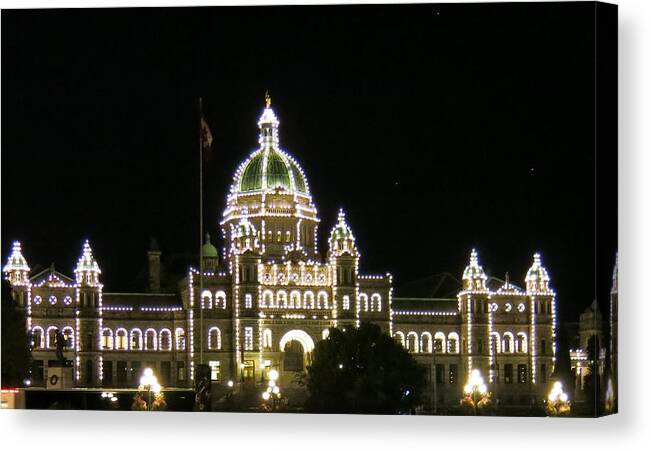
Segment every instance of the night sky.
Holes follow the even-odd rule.
[[[597,295],[605,315],[616,246],[616,165],[607,164],[600,182],[605,182],[599,241],[601,249],[595,278],[595,23],[591,4],[462,5],[126,9],[2,11],[2,258],[5,262],[11,241],[20,239],[31,268],[55,266],[70,275],[86,237],[91,241],[107,292],[139,288],[150,236],[156,236],[164,255],[195,253],[198,247],[198,190],[197,97],[203,96],[205,115],[214,135],[213,158],[207,165],[205,224],[215,237],[235,167],[257,146],[257,123],[267,88],[280,121],[280,145],[297,158],[305,171],[321,220],[319,239],[322,253],[339,206],[346,210],[362,253],[361,267],[365,273],[392,272],[396,285],[446,271],[460,278],[472,247],[477,247],[485,271],[501,279],[508,270],[512,281],[521,285],[535,251],[540,251],[556,288],[562,318],[573,320]]]

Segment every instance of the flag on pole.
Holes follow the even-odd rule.
[[[212,155],[212,147],[213,137],[209,127],[202,112],[200,122],[200,132],[201,148],[203,152],[203,156],[207,161],[211,159]]]

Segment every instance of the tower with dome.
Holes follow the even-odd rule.
[[[324,213],[328,247],[320,253],[317,240],[321,222],[306,175],[297,159],[281,146],[280,123],[267,96],[258,124],[258,145],[236,168],[219,224],[222,236],[217,241],[208,234],[204,237],[202,275],[196,267],[189,267],[173,291],[161,288],[161,250],[153,242],[148,253],[149,274],[147,291],[126,293],[107,290],[90,242],[85,241],[72,277],[51,268],[32,275],[28,261],[29,245],[14,244],[3,270],[19,306],[25,310],[32,338],[34,366],[32,377],[34,385],[47,386],[49,362],[54,359],[54,338],[59,329],[67,337],[66,358],[74,363],[74,387],[134,387],[145,367],[151,367],[164,387],[194,387],[199,363],[210,365],[212,383],[226,386],[229,382],[254,385],[266,380],[271,369],[279,372],[281,385],[290,387],[297,374],[307,371],[316,342],[327,338],[329,327],[352,328],[363,322],[373,322],[409,350],[427,370],[428,386],[425,410],[457,406],[464,382],[473,369],[479,369],[494,394],[505,404],[526,405],[543,400],[554,370],[556,355],[556,295],[541,256],[536,253],[521,289],[506,276],[503,280],[486,274],[474,249],[462,274],[431,282],[425,290],[395,292],[391,273],[367,274],[350,219],[343,210]],[[447,283],[452,287],[442,295],[440,287]]]

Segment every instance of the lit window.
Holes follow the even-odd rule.
[[[113,348],[113,333],[111,329],[105,328],[102,333],[102,349],[108,350],[112,350]]]
[[[221,340],[221,333],[220,329],[216,327],[212,327],[209,331],[208,338],[208,348],[212,350],[220,350],[222,345]]]
[[[254,350],[253,349],[253,328],[251,327],[245,327],[244,334],[244,349],[248,351]]]
[[[220,362],[218,361],[209,361],[209,365],[211,370],[211,381],[214,381],[219,382],[220,380]]]
[[[271,349],[272,345],[272,331],[269,329],[265,329],[263,332],[263,347],[266,349]]]
[[[119,350],[126,350],[127,348],[128,343],[127,336],[127,331],[124,329],[118,329],[116,332],[116,349]]]

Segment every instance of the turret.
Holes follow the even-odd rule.
[[[478,262],[478,255],[475,249],[472,249],[469,263],[466,267],[462,276],[463,284],[463,289],[467,291],[486,291],[487,289],[486,283],[487,277],[482,267]]]
[[[208,271],[213,272],[217,269],[219,262],[219,257],[217,248],[212,244],[210,234],[206,232],[205,236],[205,240],[202,248],[203,266],[204,271]]]
[[[245,217],[242,217],[237,226],[232,230],[231,234],[232,252],[236,254],[243,254],[247,252],[252,252],[256,253],[260,252],[260,245],[255,226]]]
[[[96,261],[93,256],[91,247],[90,246],[88,240],[86,240],[83,245],[82,254],[79,259],[75,270],[74,271],[77,283],[82,285],[93,286],[97,286],[99,283],[99,275],[101,271]]]
[[[549,286],[550,278],[546,269],[542,265],[540,253],[534,253],[534,260],[532,265],[529,269],[525,278],[527,294],[552,294],[552,291]]]
[[[5,278],[10,282],[12,286],[23,286],[29,284],[29,273],[30,269],[25,258],[22,254],[20,241],[14,241],[12,248],[12,252],[8,259],[7,263],[3,269],[3,273],[5,274]]]
[[[340,209],[338,215],[338,222],[332,229],[329,240],[329,254],[330,258],[337,257],[344,255],[348,255],[356,258],[358,254],[354,236],[351,229],[347,223],[343,209]]]

